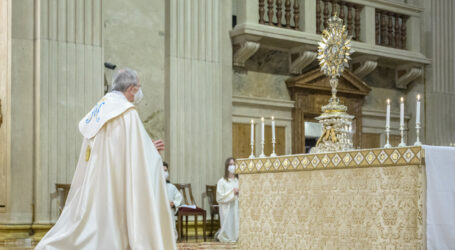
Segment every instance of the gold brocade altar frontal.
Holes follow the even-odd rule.
[[[415,147],[408,147],[381,149],[371,149],[330,153],[289,155],[276,157],[272,157],[249,159],[238,159],[237,163],[236,174],[242,174],[269,172],[296,171],[320,169],[331,169],[348,168],[365,167],[388,166],[396,166],[414,164],[424,164],[424,152],[421,146]]]
[[[292,155],[272,158],[252,159],[242,159],[238,161],[239,185],[239,212],[240,218],[239,249],[425,249],[425,177],[424,154],[421,147],[388,148],[321,154]]]

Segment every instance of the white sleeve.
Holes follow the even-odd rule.
[[[175,185],[170,184],[172,185],[172,188],[173,196],[171,197],[170,198],[174,204],[177,209],[181,204],[182,206],[183,197],[181,193],[179,191],[175,186]]]
[[[217,184],[217,189],[216,198],[218,203],[227,203],[231,202],[235,199],[234,188],[229,185],[225,185],[227,184],[223,178],[219,180]]]

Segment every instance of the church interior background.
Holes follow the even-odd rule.
[[[276,124],[276,155],[307,154],[322,132],[316,118],[331,95],[328,80],[320,71],[317,58],[317,45],[328,18],[336,13],[345,21],[355,51],[352,56],[351,67],[344,72],[338,88],[339,97],[354,117],[352,129],[354,149],[382,148],[386,142],[384,127],[386,115],[386,99],[391,99],[391,121],[390,142],[395,148],[400,141],[400,96],[405,99],[405,142],[410,146],[416,141],[415,116],[417,94],[422,94],[420,140],[427,145],[455,145],[455,59],[454,25],[455,2],[450,0],[188,0],[0,0],[0,245],[23,240],[38,241],[58,218],[64,192],[56,190],[56,184],[70,184],[74,172],[82,138],[76,125],[83,116],[103,95],[109,87],[113,71],[103,66],[104,62],[114,63],[119,68],[128,67],[138,71],[145,97],[137,108],[151,139],[165,139],[166,149],[162,156],[170,165],[172,183],[191,183],[196,203],[205,210],[209,209],[205,185],[214,185],[224,172],[223,163],[227,157],[246,158],[251,154],[250,135],[251,120],[255,120],[254,155],[261,154],[260,118],[266,117],[265,138],[271,138],[270,117],[274,117]],[[273,145],[268,141],[264,146],[264,154],[271,155]]]

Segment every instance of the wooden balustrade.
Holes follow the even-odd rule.
[[[300,30],[300,0],[266,0],[259,0],[259,23],[262,24],[291,29]],[[284,20],[283,17],[283,1],[284,3]],[[267,8],[267,15],[265,9],[265,8]]]
[[[349,0],[304,0],[307,1],[316,1],[315,9],[316,13],[316,33],[321,34],[323,29],[327,28],[327,22],[330,17],[336,14],[342,19],[349,35],[356,41],[360,41],[362,23],[361,14],[364,6],[360,5]],[[301,16],[300,5],[303,4],[303,0],[258,0],[259,22],[261,24],[296,30],[301,30]],[[405,15],[379,9],[375,9],[375,16],[366,18],[375,18],[375,43],[378,45],[402,49],[406,49],[406,44],[407,40],[406,33],[406,23],[409,17]]]
[[[376,44],[379,45],[402,49],[406,49],[406,23],[408,16],[400,14],[382,10],[376,9],[375,18],[375,24]]]
[[[348,31],[348,33],[352,38],[354,40],[359,41],[360,39],[361,26],[360,21],[360,12],[363,6],[346,2],[347,1],[335,0],[316,0],[316,33],[320,34],[322,32],[321,25],[322,23],[323,28],[327,28],[327,22],[330,16],[337,14],[344,22]],[[323,2],[323,8],[321,11],[321,2]]]

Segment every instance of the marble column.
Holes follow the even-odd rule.
[[[103,76],[103,68],[102,23],[102,0],[85,0],[81,1],[65,0],[41,0],[39,6],[39,30],[37,44],[39,61],[37,61],[39,77],[34,84],[40,87],[36,94],[39,100],[39,119],[36,123],[39,128],[37,159],[36,184],[36,219],[38,223],[46,223],[55,221],[58,215],[55,183],[70,183],[76,166],[82,140],[77,125],[79,121],[102,96],[104,87]]]
[[[11,127],[11,49],[11,0],[6,1],[0,1],[0,213],[7,211],[9,191],[10,155],[11,145],[11,133],[10,135]]]
[[[55,183],[70,183],[76,166],[82,139],[77,127],[79,121],[98,100],[103,95],[102,5],[102,0],[83,0],[79,1],[67,0],[15,0],[13,1],[1,1],[11,3],[11,82],[11,149],[10,154],[11,164],[8,168],[8,202],[7,213],[0,213],[0,223],[14,224],[51,223],[55,221],[58,215]]]
[[[455,11],[455,3],[451,0],[434,0],[432,1],[422,1],[424,9],[424,23],[423,27],[425,36],[424,50],[428,57],[432,59],[432,64],[426,67],[425,72],[425,103],[426,137],[423,143],[438,145],[448,145],[455,142],[455,76],[454,72],[455,66],[453,59],[455,56],[455,44],[454,40],[455,30],[452,29],[455,25],[455,18],[453,14]]]
[[[203,200],[206,184],[216,184],[217,180],[224,174],[224,159],[232,154],[232,120],[231,115],[232,83],[232,51],[229,33],[231,26],[231,2],[220,0],[171,0],[166,2],[166,92],[165,96],[166,118],[166,139],[167,143],[166,158],[170,163],[171,181],[175,183],[191,183],[193,188],[193,194],[199,206],[207,207]]]

